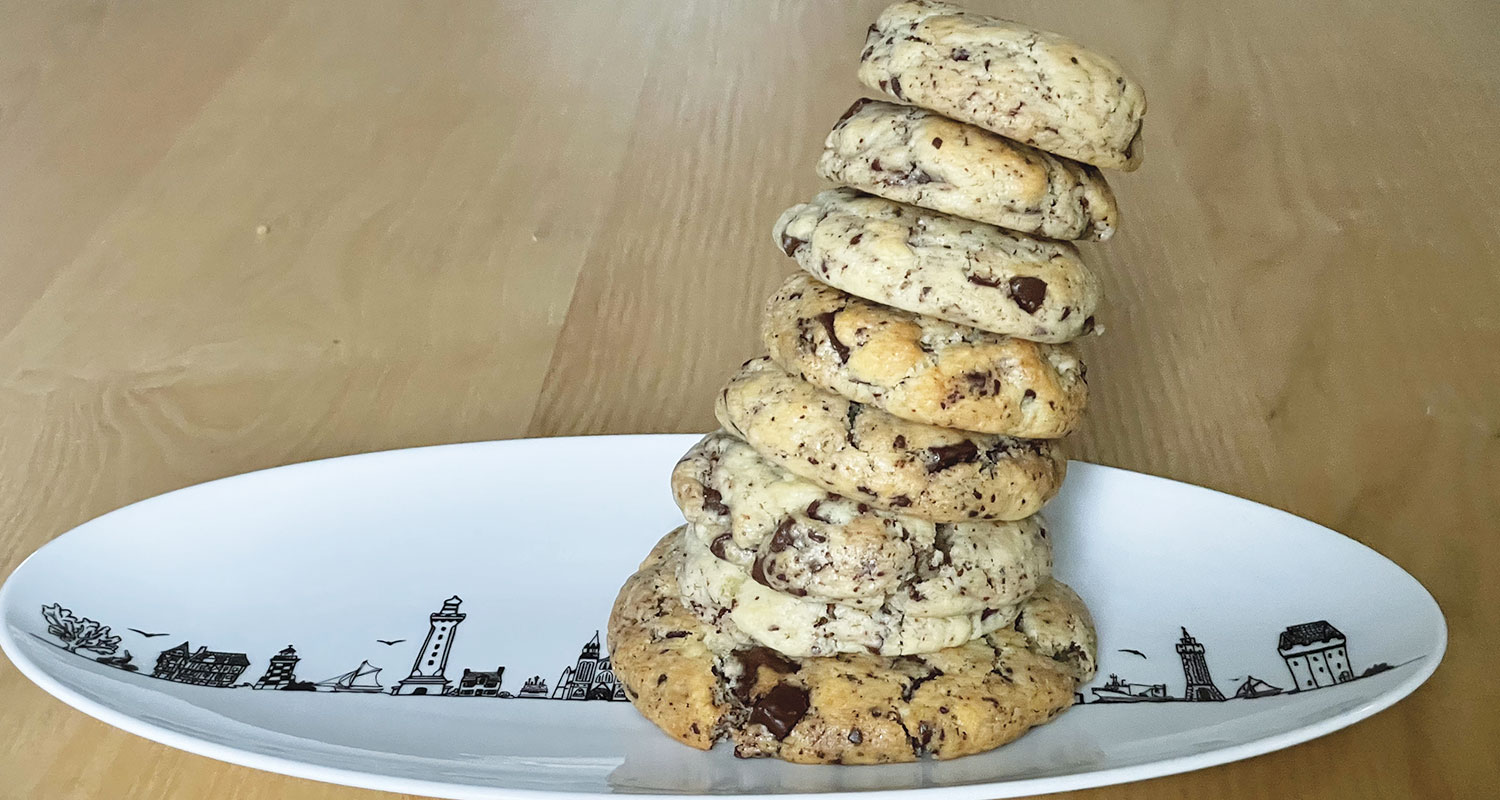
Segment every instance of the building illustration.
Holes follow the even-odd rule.
[[[1325,620],[1293,625],[1280,632],[1278,651],[1292,676],[1295,690],[1302,691],[1330,686],[1352,680],[1355,676],[1349,662],[1346,639],[1340,631]]]
[[[474,671],[465,669],[455,695],[462,697],[499,697],[504,670],[504,666],[498,666],[494,672]]]
[[[1205,659],[1205,648],[1187,632],[1184,626],[1182,630],[1182,637],[1175,648],[1181,659],[1186,682],[1184,699],[1191,701],[1222,701],[1226,698],[1214,683]]]
[[[299,658],[293,646],[289,645],[276,655],[270,658],[270,663],[265,673],[254,684],[253,689],[282,689],[295,681],[294,670]]]
[[[547,699],[549,695],[546,681],[539,676],[534,676],[525,682],[517,696],[518,698],[527,699]]]
[[[210,651],[202,645],[195,651],[190,651],[188,641],[159,653],[152,677],[199,686],[230,687],[250,665],[246,654]]]
[[[390,692],[394,695],[442,695],[448,690],[450,682],[444,673],[458,624],[466,618],[466,614],[458,612],[462,599],[455,595],[444,602],[440,610],[431,614],[429,631],[421,649],[415,658],[410,676],[400,681]]]
[[[576,664],[564,669],[552,694],[552,699],[579,700],[626,700],[623,688],[615,678],[608,655],[601,656],[601,645],[598,631],[582,648]]]
[[[1168,699],[1165,684],[1137,684],[1124,681],[1112,672],[1104,686],[1091,689],[1095,697],[1093,702],[1104,703],[1160,702]]]

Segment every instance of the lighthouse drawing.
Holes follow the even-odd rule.
[[[456,594],[444,602],[440,610],[431,614],[429,632],[414,661],[410,676],[400,681],[391,690],[392,695],[441,695],[447,692],[450,682],[444,673],[458,624],[466,618],[466,614],[457,611],[462,601]]]
[[[1186,682],[1185,699],[1191,701],[1222,701],[1226,699],[1214,683],[1205,659],[1205,647],[1192,637],[1183,626],[1181,639],[1175,648],[1181,658]]]

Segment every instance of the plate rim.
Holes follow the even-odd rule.
[[[814,792],[736,793],[587,792],[491,786],[383,775],[248,751],[171,730],[115,710],[64,685],[24,653],[6,625],[0,623],[0,648],[19,672],[45,692],[70,707],[120,730],[188,753],[228,763],[292,777],[360,788],[455,800],[503,798],[586,800],[609,794],[625,794],[645,800],[679,800],[686,797],[737,797],[809,800],[834,796],[875,800],[898,796],[932,800],[979,800],[1044,794],[1100,787],[1180,774],[1248,759],[1314,740],[1374,716],[1411,695],[1433,675],[1445,656],[1449,640],[1447,619],[1432,592],[1407,570],[1360,540],[1285,510],[1208,487],[1108,465],[1072,460],[1069,464],[1170,483],[1307,522],[1366,551],[1410,578],[1436,613],[1436,649],[1418,657],[1417,669],[1372,701],[1308,725],[1226,747],[1163,759],[1062,775],[924,787]],[[355,453],[278,465],[194,483],[117,507],[85,521],[50,539],[22,560],[0,584],[0,615],[10,606],[15,578],[38,556],[72,533],[123,511],[204,486],[251,479],[263,472],[325,469],[335,462],[388,459],[418,451],[520,445],[533,446],[542,442],[676,437],[683,440],[703,435],[691,433],[637,433],[504,439],[438,444]]]

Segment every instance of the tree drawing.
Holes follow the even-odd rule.
[[[101,655],[112,655],[116,652],[121,641],[121,637],[111,635],[111,628],[91,619],[76,617],[71,610],[63,608],[58,604],[42,606],[42,614],[48,625],[48,633],[60,640],[67,651],[74,653],[82,649]]]

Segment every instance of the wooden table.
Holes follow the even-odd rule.
[[[11,3],[0,10],[0,575],[49,538],[119,505],[196,482],[268,466],[362,451],[504,437],[709,429],[712,393],[736,363],[755,352],[759,303],[792,269],[767,232],[779,211],[819,189],[812,167],[827,127],[860,90],[852,75],[865,28],[881,3],[703,2],[532,3],[204,2]],[[1086,248],[1108,288],[1107,335],[1087,345],[1095,401],[1075,456],[1220,488],[1305,515],[1372,545],[1430,586],[1447,613],[1453,642],[1439,673],[1410,699],[1355,728],[1252,761],[1077,796],[1118,798],[1477,797],[1499,786],[1500,700],[1491,655],[1500,644],[1500,236],[1500,5],[1484,2],[1413,3],[1375,13],[1360,4],[978,1],[974,5],[1072,35],[1118,57],[1147,87],[1151,105],[1145,168],[1112,177],[1126,220],[1114,241]],[[111,729],[48,698],[0,658],[0,796],[7,798],[356,798],[377,794],[289,779],[184,754]]]

